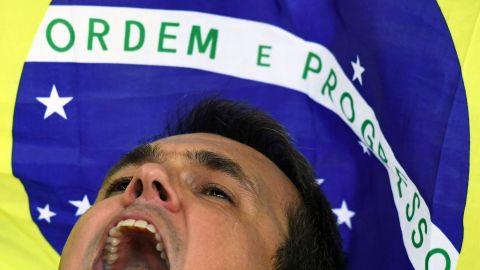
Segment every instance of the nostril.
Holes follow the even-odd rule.
[[[143,191],[143,185],[141,179],[140,181],[136,181],[134,188],[136,198],[140,197]]]
[[[163,201],[167,201],[168,199],[168,194],[166,190],[164,188],[160,182],[156,181],[153,182],[155,183],[153,183],[159,194],[160,199]]]

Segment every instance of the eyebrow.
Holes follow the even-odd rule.
[[[108,179],[117,172],[122,169],[128,166],[133,165],[140,165],[149,162],[156,162],[161,163],[166,160],[166,156],[165,152],[158,149],[154,147],[149,144],[144,144],[137,147],[122,157],[110,170],[107,175],[106,179]]]
[[[192,161],[213,171],[218,171],[222,173],[226,174],[230,176],[238,182],[241,186],[245,188],[249,191],[257,195],[256,189],[254,184],[245,173],[242,168],[238,163],[231,159],[219,153],[214,152],[206,150],[200,150],[196,151],[186,151],[185,154],[188,160]]]
[[[244,189],[256,195],[257,193],[256,185],[250,179],[238,163],[222,154],[207,150],[188,150],[182,154],[188,161],[191,161],[210,170],[220,172],[230,176]],[[147,144],[139,146],[124,156],[110,171],[105,179],[109,179],[114,174],[121,169],[131,165],[141,165],[148,162],[161,163],[165,162],[170,155],[157,147]]]

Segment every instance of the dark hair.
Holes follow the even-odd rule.
[[[312,167],[302,154],[294,148],[292,141],[285,128],[267,114],[248,105],[236,101],[214,98],[209,98],[201,101],[188,112],[177,116],[176,122],[167,124],[166,136],[201,132],[216,134],[236,141],[249,146],[266,156],[289,178],[298,190],[302,200],[300,205],[292,205],[285,211],[288,219],[289,230],[287,238],[278,249],[274,261],[275,269],[293,269],[297,270],[308,269],[342,269],[344,264],[341,242],[336,223],[333,217],[330,205],[315,181]]]

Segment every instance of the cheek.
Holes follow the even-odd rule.
[[[184,269],[270,269],[269,253],[265,248],[263,236],[259,235],[253,223],[246,222],[232,215],[221,211],[202,210],[188,216],[188,238],[187,267]]]
[[[103,232],[105,228],[112,219],[120,210],[119,204],[116,201],[114,197],[112,199],[101,201],[93,205],[79,220],[75,226],[72,233],[79,234],[83,237],[86,235],[90,236],[97,233]]]
[[[106,227],[117,213],[120,211],[119,203],[113,198],[93,204],[94,205],[77,221],[68,238],[62,253],[62,265],[73,265],[77,266],[82,265],[93,259],[92,257],[97,254],[98,245],[105,231]],[[62,267],[62,269],[67,269],[68,268]]]

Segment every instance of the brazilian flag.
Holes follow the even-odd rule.
[[[297,147],[310,161],[315,169],[318,185],[328,197],[342,237],[350,269],[480,269],[477,257],[480,249],[480,43],[480,2],[473,0],[362,1],[272,0],[215,1],[39,0],[34,1],[18,0],[1,3],[0,15],[0,269],[57,269],[62,248],[73,225],[91,206],[104,176],[121,154],[161,132],[167,119],[179,103],[212,95],[248,102],[269,113],[289,129]]]

